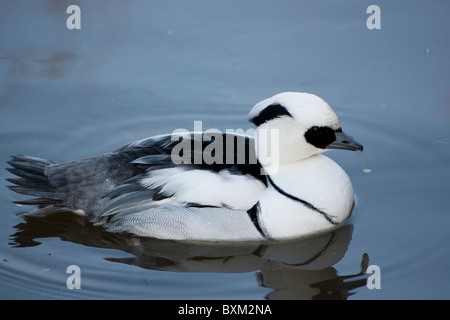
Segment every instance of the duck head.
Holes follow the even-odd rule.
[[[352,138],[343,132],[338,117],[329,105],[321,98],[312,94],[300,92],[283,92],[257,103],[251,110],[248,117],[250,122],[257,126],[256,133],[257,142],[256,146],[258,159],[264,158],[264,155],[272,157],[277,156],[280,165],[299,161],[331,149],[339,149],[355,151],[363,151],[363,146]]]

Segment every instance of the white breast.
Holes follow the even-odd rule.
[[[277,174],[270,177],[276,186],[294,197],[307,202],[328,215],[337,225],[349,217],[353,204],[353,189],[349,177],[341,167],[328,157],[321,155],[316,155],[299,162],[281,167]],[[283,195],[274,186],[270,185],[260,200],[260,219],[262,226],[272,238],[279,239],[296,237],[335,227],[324,215],[307,207],[305,204]]]

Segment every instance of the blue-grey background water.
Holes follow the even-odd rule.
[[[450,41],[449,1],[304,1],[290,0],[206,1],[202,0],[134,1],[4,1],[0,2],[0,161],[6,169],[9,155],[26,154],[63,162],[111,151],[128,142],[181,128],[192,130],[194,120],[202,120],[204,129],[251,128],[245,117],[256,102],[282,91],[307,91],[321,96],[336,110],[345,131],[365,145],[364,153],[334,151],[327,154],[341,165],[352,179],[356,200],[353,215],[344,227],[319,237],[279,245],[206,246],[112,236],[83,219],[69,214],[31,220],[17,214],[28,210],[10,202],[24,198],[8,190],[5,179],[13,176],[5,170],[0,170],[0,299],[310,299],[450,299],[450,248],[448,231],[450,219]],[[66,8],[74,3],[81,8],[81,30],[68,30]],[[69,290],[66,285],[68,265],[79,265],[81,272],[81,289]],[[370,274],[363,274],[368,264],[380,267],[381,289],[369,289],[365,284]],[[374,3],[381,9],[381,29],[368,29],[366,9]]]

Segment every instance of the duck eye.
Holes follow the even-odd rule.
[[[316,135],[320,133],[320,130],[318,126],[314,126],[309,129],[310,133],[311,134],[312,134]]]

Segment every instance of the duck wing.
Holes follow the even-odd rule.
[[[249,136],[226,133],[193,133],[185,132],[181,134],[175,134],[152,137],[128,144],[115,151],[119,154],[135,154],[135,158],[131,163],[135,166],[138,173],[113,188],[103,195],[103,199],[109,199],[99,215],[100,223],[116,221],[134,215],[138,213],[142,216],[142,212],[174,212],[178,209],[182,213],[201,214],[223,211],[219,209],[245,211],[250,210],[258,201],[267,184],[266,179],[261,166],[256,159],[254,148],[254,139]],[[208,210],[198,210],[204,208]]]
[[[197,208],[208,207],[247,210],[253,207],[258,200],[267,183],[254,154],[254,141],[252,137],[237,134],[207,133],[187,133],[173,134],[151,137],[128,144],[111,153],[103,154],[72,162],[58,164],[47,160],[26,156],[15,156],[8,162],[13,168],[8,170],[20,178],[8,179],[14,185],[9,187],[16,192],[39,198],[16,202],[17,204],[34,205],[39,206],[38,210],[30,214],[44,214],[57,211],[73,211],[84,213],[91,221],[101,223],[115,215],[124,216],[168,203],[172,206]]]

